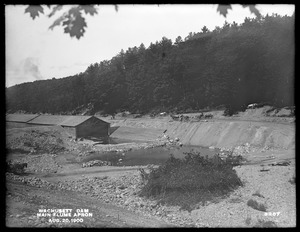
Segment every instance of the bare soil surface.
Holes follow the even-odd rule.
[[[149,134],[148,142],[101,145],[91,141],[85,140],[76,142],[65,132],[59,127],[25,128],[11,129],[7,130],[7,146],[9,150],[6,159],[28,163],[24,174],[7,174],[6,226],[12,227],[163,227],[266,227],[268,221],[272,221],[278,227],[296,227],[295,158],[295,150],[294,135],[295,131],[294,118],[286,117],[263,116],[264,111],[260,109],[247,111],[235,117],[222,118],[221,113],[212,111],[215,117],[206,121],[194,122],[181,122],[173,121],[169,116],[153,118],[146,117],[133,119],[129,118],[104,119],[116,126],[126,127],[118,133],[120,137],[126,137],[126,131],[130,130],[132,139],[138,137],[144,141]],[[82,168],[83,158],[91,155],[95,152],[107,151],[124,152],[134,149],[150,149],[157,146],[177,145],[181,142],[188,145],[191,140],[197,144],[217,147],[225,151],[230,150],[245,157],[248,161],[243,165],[234,168],[245,185],[234,191],[228,196],[216,200],[189,212],[176,206],[161,205],[151,199],[147,199],[137,196],[143,184],[138,168],[147,168],[148,166],[119,167],[115,166],[97,166]],[[83,222],[71,222],[72,217],[68,217],[69,221],[49,222],[50,217],[37,217],[38,209],[87,209],[94,215],[90,217],[82,217]],[[266,212],[257,210],[247,205],[251,199],[266,206]],[[209,125],[204,131],[208,138],[201,137],[200,129],[204,128]],[[241,132],[237,138],[236,131]],[[175,138],[180,139],[175,143]]]
[[[67,190],[55,190],[40,188],[15,181],[9,181],[7,184],[7,198],[6,202],[7,206],[6,219],[6,225],[9,227],[89,227],[172,227],[172,224],[163,223],[158,220],[146,218],[122,208],[109,204],[107,204],[85,194]],[[90,217],[81,217],[84,222],[72,222],[70,217],[60,218],[60,223],[49,222],[50,217],[36,217],[40,209],[73,209],[74,211],[78,209],[88,209],[92,216]],[[69,219],[69,221],[62,221],[65,219]]]

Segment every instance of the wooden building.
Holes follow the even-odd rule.
[[[70,117],[61,123],[59,125],[63,127],[65,129],[76,138],[81,138],[91,137],[100,138],[104,138],[109,136],[110,127],[110,123],[109,123],[98,118],[93,116],[70,116]]]
[[[13,128],[19,128],[28,127],[30,126],[27,122],[39,116],[38,114],[6,114],[6,126],[8,129]]]
[[[71,135],[75,138],[84,138],[91,137],[100,138],[104,138],[109,136],[110,125],[111,124],[98,118],[93,116],[85,116],[63,115],[35,115],[37,116],[30,119],[24,114],[23,118],[21,117],[23,120],[28,119],[24,124],[28,126],[53,126],[57,125],[61,126]],[[11,120],[12,116],[10,119],[7,115],[7,120]]]

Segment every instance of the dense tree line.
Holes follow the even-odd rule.
[[[130,48],[126,51],[122,51],[110,60],[106,60],[90,65],[85,72],[72,76],[60,79],[43,80],[20,84],[6,89],[7,105],[7,110],[13,111],[22,110],[29,112],[44,112],[53,113],[70,112],[79,106],[92,104],[95,112],[100,111],[111,113],[126,110],[133,112],[146,113],[154,110],[161,111],[176,111],[193,110],[224,105],[239,109],[248,104],[255,102],[268,102],[276,107],[294,105],[294,60],[295,56],[294,31],[294,16],[280,16],[275,14],[271,16],[259,17],[254,19],[246,18],[242,24],[230,23],[225,22],[222,28],[217,26],[212,32],[205,26],[197,33],[191,33],[185,38],[178,37],[174,42],[165,37],[146,48],[143,43],[138,47]]]

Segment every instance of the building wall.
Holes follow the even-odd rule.
[[[90,118],[90,119],[84,122],[76,127],[67,126],[63,126],[63,127],[67,133],[68,132],[73,138],[88,137],[89,136],[99,138],[108,137],[109,135],[110,124],[101,121],[96,118]],[[31,127],[42,126],[48,126],[50,125],[33,124],[14,122],[6,122],[6,129],[15,128]]]
[[[31,127],[33,125],[28,124],[24,122],[6,122],[6,129],[19,128]]]
[[[90,136],[99,138],[104,137],[108,137],[109,135],[109,130],[110,124],[97,120],[99,119],[94,118],[90,118],[90,119],[79,125],[76,128],[77,133],[77,137],[85,137]]]
[[[75,127],[71,127],[63,126],[63,127],[66,132],[70,134],[70,136],[73,136],[71,137],[76,138],[76,128]]]

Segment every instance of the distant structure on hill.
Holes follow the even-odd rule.
[[[63,115],[49,115],[27,114],[6,114],[6,124],[7,128],[17,128],[39,126],[60,126],[64,128],[71,136],[77,139],[80,138],[94,137],[97,138],[104,138],[109,136],[110,127],[110,123],[102,120],[94,116],[85,116]]]

